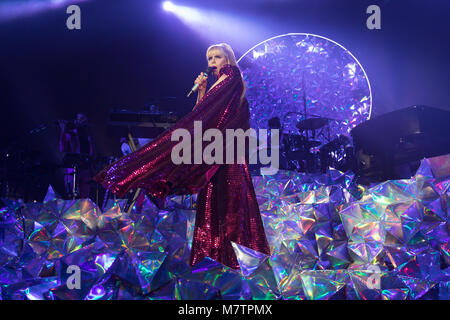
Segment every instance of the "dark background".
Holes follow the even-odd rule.
[[[95,128],[94,136],[98,155],[120,155],[118,136],[106,124],[108,110],[116,107],[139,110],[153,100],[170,96],[178,98],[175,102],[161,108],[184,115],[192,109],[196,98],[185,99],[186,92],[199,72],[205,68],[205,50],[211,43],[228,42],[234,47],[237,58],[253,46],[268,38],[290,32],[305,32],[327,37],[341,44],[357,58],[367,73],[373,92],[373,116],[417,104],[421,104],[450,110],[450,65],[449,61],[450,39],[450,0],[388,0],[384,1],[346,0],[283,0],[173,1],[178,4],[216,10],[235,15],[263,26],[262,30],[242,30],[242,39],[220,39],[215,33],[208,39],[201,37],[176,17],[161,10],[161,0],[89,0],[77,3],[81,9],[82,30],[67,30],[66,25],[66,8],[70,2],[59,8],[0,22],[0,106],[1,110],[0,149],[5,148],[16,140],[15,148],[21,146],[39,151],[42,157],[54,162],[62,160],[58,148],[58,127],[52,124],[56,119],[73,119],[77,112],[85,112]],[[366,26],[366,7],[375,3],[381,7],[382,30],[368,30]],[[48,129],[31,136],[26,133],[42,124],[48,124]]]

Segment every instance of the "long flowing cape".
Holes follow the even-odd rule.
[[[162,198],[167,197],[168,189],[167,182],[171,182],[171,187],[179,192],[192,193],[198,193],[219,169],[222,164],[194,164],[194,144],[191,142],[191,156],[192,164],[174,164],[171,157],[172,148],[180,141],[171,141],[172,131],[183,128],[189,131],[193,142],[194,132],[194,121],[201,121],[203,131],[212,128],[219,129],[225,138],[225,130],[241,128],[246,131],[249,127],[249,118],[248,103],[245,98],[242,102],[241,97],[243,84],[239,69],[234,66],[226,65],[221,68],[219,76],[226,74],[226,78],[206,93],[204,97],[198,102],[193,111],[184,117],[171,128],[160,134],[157,138],[138,150],[118,160],[105,168],[93,178],[111,192],[123,197],[130,189],[139,187],[145,189],[149,194]],[[208,143],[202,141],[202,151]]]

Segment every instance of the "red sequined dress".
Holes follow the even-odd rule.
[[[231,241],[266,254],[270,253],[253,185],[247,164],[216,164],[208,165],[203,162],[199,164],[174,164],[171,158],[172,147],[180,142],[171,140],[172,132],[177,129],[187,129],[194,138],[194,121],[201,121],[203,132],[212,128],[219,129],[225,138],[225,130],[242,128],[245,132],[249,127],[249,115],[248,103],[245,97],[241,103],[243,85],[239,70],[236,66],[226,65],[221,68],[219,77],[224,74],[228,76],[207,92],[197,104],[193,111],[184,117],[171,128],[165,131],[154,140],[140,149],[116,161],[97,174],[94,179],[106,188],[120,196],[124,196],[130,189],[139,187],[144,189],[147,193],[162,199],[175,190],[179,193],[198,193],[196,219],[191,252],[191,266],[204,258],[209,257],[232,268],[240,268],[232,246]],[[194,147],[191,151],[192,162],[194,162]],[[211,142],[203,142],[203,149]]]

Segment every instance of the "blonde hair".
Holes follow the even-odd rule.
[[[234,52],[230,45],[226,43],[220,43],[218,44],[214,44],[208,47],[207,51],[206,52],[206,57],[208,60],[208,53],[212,50],[216,49],[221,50],[224,54],[227,60],[228,64],[235,66],[239,69],[239,67],[237,64]],[[246,88],[245,81],[244,83],[243,79],[241,71],[240,74],[243,86],[243,91],[240,98],[240,99],[241,104],[245,96]]]

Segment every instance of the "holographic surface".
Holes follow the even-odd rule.
[[[449,155],[424,160],[415,175],[409,179],[388,181],[368,187],[357,185],[352,174],[331,169],[325,174],[301,174],[282,170],[275,176],[252,177],[271,252],[269,256],[232,242],[241,270],[231,269],[207,257],[191,267],[189,263],[192,227],[195,223],[195,208],[190,207],[196,196],[171,196],[165,210],[160,210],[147,199],[141,209],[134,208],[130,214],[121,211],[124,200],[110,201],[103,212],[88,199],[69,201],[58,199],[50,187],[43,203],[27,203],[3,199],[4,207],[0,209],[0,298],[4,300],[75,300],[244,299],[276,299],[299,300],[339,299],[358,300],[420,300],[434,299],[449,300],[450,272],[449,218],[450,170],[438,170],[439,165],[446,166],[450,160]],[[81,287],[78,291],[69,288],[71,274],[67,271],[71,265],[80,269]]]
[[[333,139],[342,134],[349,134],[351,129],[371,116],[372,98],[369,81],[362,67],[353,55],[343,47],[332,40],[316,35],[301,33],[291,33],[266,40],[247,51],[238,61],[247,87],[246,96],[249,102],[251,117],[251,128],[268,128],[267,121],[273,117],[279,117],[282,123],[284,132],[299,133],[295,125],[305,118],[304,111],[306,110],[306,119],[315,116],[329,119],[329,133],[327,128],[319,132],[315,139],[323,143]]]

